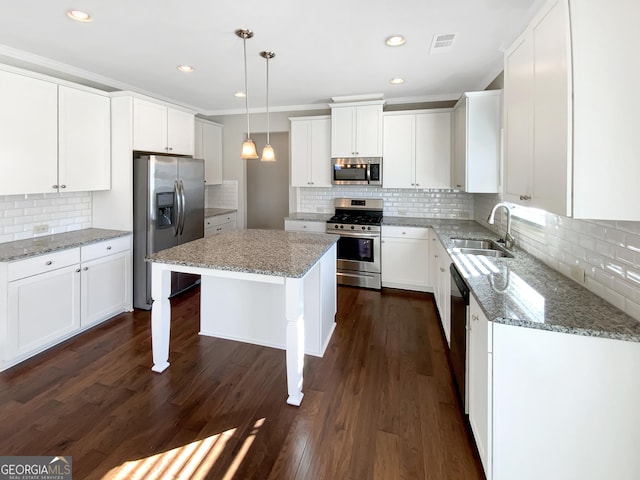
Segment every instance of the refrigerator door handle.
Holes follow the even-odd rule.
[[[181,216],[180,231],[180,235],[184,234],[183,233],[186,220],[186,199],[184,185],[182,180],[179,180],[180,191],[181,201]]]
[[[174,182],[174,190],[176,210],[175,215],[175,232],[174,237],[178,237],[180,233],[180,227],[182,215],[182,204],[180,192],[180,185],[176,179]]]

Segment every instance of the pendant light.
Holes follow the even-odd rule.
[[[247,120],[247,137],[242,146],[241,159],[257,159],[258,157],[255,144],[250,137],[250,129],[249,110],[248,103],[249,95],[248,91],[247,70],[246,39],[253,37],[253,31],[246,29],[239,29],[234,32],[237,36],[243,39],[244,61],[244,71],[245,93],[245,105]]]
[[[275,57],[275,53],[271,51],[263,51],[259,54],[266,59],[266,100],[267,122],[267,142],[262,152],[261,161],[268,162],[272,161],[276,161],[275,154],[273,148],[270,144],[270,126],[269,103],[269,60]]]

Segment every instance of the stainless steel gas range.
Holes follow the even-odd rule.
[[[335,215],[327,221],[326,232],[341,235],[337,245],[337,284],[348,285],[376,289],[381,289],[381,262],[380,258],[381,228],[383,209],[383,201],[379,199],[357,199],[339,198],[334,200]]]

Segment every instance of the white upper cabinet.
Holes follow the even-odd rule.
[[[331,158],[382,157],[382,108],[383,100],[358,104],[331,104]]]
[[[107,95],[81,87],[75,88],[11,71],[0,71],[0,157],[4,159],[0,190],[0,195],[104,190],[110,188],[110,99]]]
[[[194,151],[194,114],[165,106],[165,105],[144,100],[134,97],[133,118],[133,142],[134,150],[141,151],[193,155]]]
[[[110,99],[106,96],[64,86],[59,86],[59,150],[58,183],[60,190],[70,192],[106,190],[110,188],[110,169],[111,165],[110,144]]]
[[[640,32],[633,19],[640,17],[640,4],[636,2],[620,2],[613,5],[595,2],[579,2],[564,0],[552,0],[547,2],[525,31],[505,53],[505,199],[520,204],[542,208],[553,213],[581,218],[638,221],[640,217],[640,189],[638,183],[640,164],[637,160],[636,131],[633,127],[640,105],[640,96],[628,93],[635,91],[640,80],[640,68],[620,50],[621,38],[626,46],[640,44]]]
[[[57,84],[6,71],[0,71],[0,158],[2,162],[2,175],[0,175],[0,195],[57,192],[57,183],[58,109]]]
[[[211,185],[221,184],[223,179],[222,172],[222,133],[223,129],[222,125],[197,119],[195,121],[195,140],[194,157],[204,159],[205,177],[205,185]]]
[[[330,143],[331,117],[327,116],[319,116],[317,117],[304,117],[290,118],[291,124],[290,148],[291,156],[291,185],[295,187],[331,187],[331,166]]]
[[[421,110],[422,111],[390,112],[384,114],[384,161],[383,182],[384,188],[450,188],[451,152],[451,115],[450,111],[435,110],[431,111]]]
[[[500,127],[501,91],[492,91],[470,92],[464,94],[455,105],[453,113],[453,150],[451,187],[472,193],[495,193],[499,191],[500,137]]]

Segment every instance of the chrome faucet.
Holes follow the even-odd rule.
[[[506,230],[504,241],[506,249],[510,249],[514,246],[515,240],[510,231],[511,225],[511,212],[508,204],[504,202],[498,202],[492,209],[487,221],[490,224],[494,224],[495,220],[495,213],[500,207],[504,207],[507,213]]]

